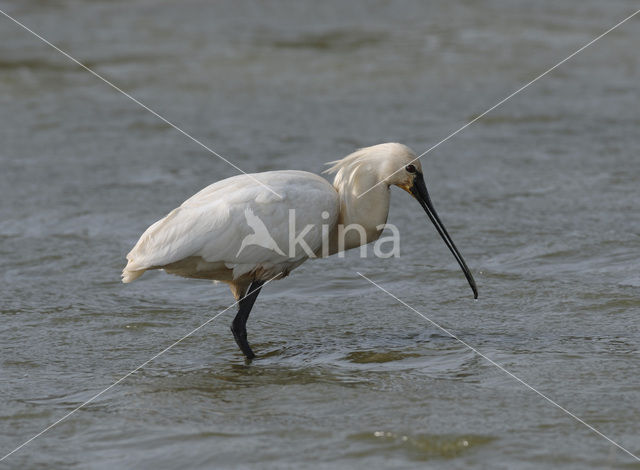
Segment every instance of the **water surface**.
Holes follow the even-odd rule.
[[[231,310],[3,462],[7,468],[555,468],[634,468],[634,460],[358,276],[363,273],[631,451],[640,453],[639,327],[640,299],[639,138],[640,24],[635,18],[428,155],[423,163],[433,201],[479,282],[480,298],[475,302],[457,265],[416,202],[394,189],[390,220],[402,229],[402,257],[391,261],[351,256],[308,262],[283,281],[265,287],[248,323],[249,338],[261,359],[246,367],[230,335]],[[386,141],[402,141],[420,153],[635,10],[638,2],[624,0],[567,2],[316,2],[96,1],[17,2],[2,8],[249,172],[289,168],[316,172],[358,147]],[[3,269],[0,303],[0,454],[5,454],[232,303],[227,287],[150,272],[131,286],[118,282],[125,255],[145,228],[203,186],[237,172],[6,19],[0,18],[0,253]]]

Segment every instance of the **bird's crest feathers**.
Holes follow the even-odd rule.
[[[359,164],[372,157],[385,157],[389,155],[413,155],[412,150],[402,144],[390,142],[367,147],[361,148],[339,160],[327,162],[326,165],[332,165],[322,173],[329,174],[337,173],[341,170],[350,168],[354,169],[355,165]]]

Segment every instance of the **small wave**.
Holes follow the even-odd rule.
[[[358,451],[351,454],[352,457],[362,457],[377,453],[389,454],[391,452],[406,454],[414,460],[427,460],[435,458],[453,458],[476,447],[490,443],[495,439],[491,436],[473,435],[408,434],[382,430],[350,435],[351,439],[372,444],[366,450]]]

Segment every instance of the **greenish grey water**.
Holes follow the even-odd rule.
[[[639,133],[640,23],[635,18],[424,158],[423,166],[434,203],[477,278],[481,297],[475,302],[456,264],[417,205],[403,191],[394,191],[390,221],[402,229],[402,257],[390,260],[350,256],[310,262],[263,291],[247,327],[260,359],[245,367],[227,328],[233,312],[228,312],[0,464],[4,468],[576,468],[638,468],[634,460],[358,276],[359,270],[637,455],[640,451],[639,327],[640,300]],[[324,164],[360,146],[398,140],[421,152],[638,8],[634,1],[517,2],[186,2],[61,0],[3,4],[2,8],[248,171],[292,168],[320,172]],[[5,454],[233,302],[226,287],[153,273],[126,287],[118,282],[125,255],[144,228],[200,188],[236,171],[4,18],[0,18],[0,250],[3,272],[0,318],[0,454]]]

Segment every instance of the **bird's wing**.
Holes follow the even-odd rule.
[[[300,248],[290,253],[289,247],[290,209],[295,211],[295,233],[299,234],[308,224],[315,224],[305,235],[304,240],[312,251],[320,249],[322,241],[322,230],[320,224],[332,225],[336,223],[338,214],[338,195],[334,188],[324,179],[314,174],[296,171],[281,171],[236,176],[213,184],[200,191],[147,229],[127,256],[128,264],[125,270],[132,271],[160,267],[197,255],[208,262],[223,262],[235,272],[246,272],[261,264],[276,265],[280,263],[294,262],[307,256]],[[241,249],[242,240],[255,233],[249,223],[246,215],[247,209],[264,224],[270,236],[283,253],[260,245],[248,244]],[[260,184],[256,183],[255,178],[279,194],[280,198]],[[322,211],[327,211],[327,217],[322,218]]]
[[[284,256],[284,253],[271,236],[270,231],[260,217],[256,216],[252,211],[251,207],[247,206],[244,211],[245,218],[247,223],[254,233],[245,237],[242,241],[242,244],[236,256],[238,256],[243,249],[250,244],[261,246],[264,248],[268,248]]]

